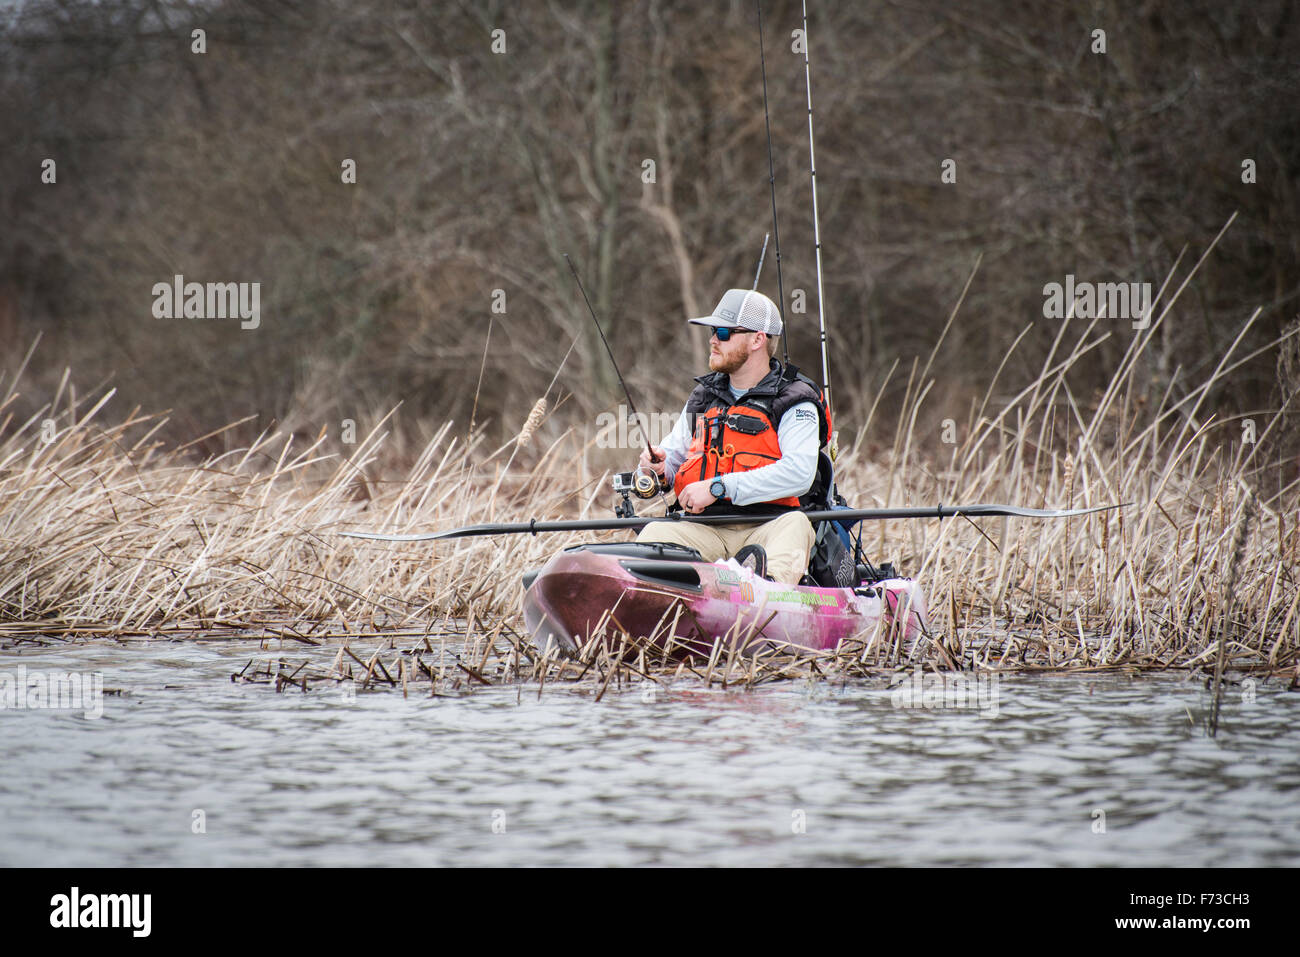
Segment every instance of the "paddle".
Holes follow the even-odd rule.
[[[538,534],[544,532],[627,529],[639,529],[655,521],[679,521],[706,524],[760,524],[776,518],[781,513],[729,515],[694,515],[678,512],[665,516],[583,520],[530,521],[525,523],[483,524],[437,532],[400,535],[358,532],[338,532],[340,536],[371,540],[412,542],[500,534]],[[1001,516],[1047,518],[1080,516],[1126,506],[1106,505],[1083,509],[1039,509],[993,504],[976,504],[964,506],[934,506],[864,509],[842,509],[809,511],[805,513],[811,522],[830,521],[852,521],[919,518],[943,518],[953,516]]]

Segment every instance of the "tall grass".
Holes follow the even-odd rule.
[[[1299,328],[1249,355],[1236,354],[1260,310],[1251,314],[1210,375],[1175,399],[1168,389],[1151,409],[1139,381],[1142,359],[1195,270],[1174,291],[1168,278],[1156,299],[1148,328],[1133,333],[1121,364],[1105,390],[1087,407],[1070,389],[1068,377],[1118,327],[1129,333],[1129,322],[1067,320],[1037,378],[992,411],[993,382],[940,470],[931,469],[914,453],[928,385],[923,374],[910,380],[892,453],[883,464],[861,461],[862,433],[844,464],[860,488],[883,488],[901,503],[998,501],[1049,507],[1081,507],[1124,502],[1128,507],[1068,521],[1008,519],[980,531],[962,520],[877,527],[877,545],[912,538],[913,575],[931,586],[930,600],[951,654],[963,658],[972,623],[1036,623],[1037,637],[983,643],[981,664],[1004,666],[1033,642],[1049,667],[1109,665],[1124,662],[1156,667],[1204,665],[1221,643],[1228,662],[1271,670],[1295,667],[1300,631],[1297,543],[1300,498],[1293,483],[1270,494],[1256,486],[1263,476],[1283,474],[1265,459],[1286,418],[1286,406],[1253,422],[1255,442],[1244,441],[1241,421],[1219,419],[1205,408],[1214,391],[1231,387],[1233,371],[1300,332]]]
[[[486,649],[474,672],[521,675],[520,661],[538,667],[519,642],[520,573],[566,544],[617,534],[520,536],[409,544],[361,542],[336,536],[343,529],[406,533],[484,521],[609,514],[608,475],[592,466],[592,451],[552,413],[529,442],[485,448],[481,431],[466,438],[446,422],[403,465],[391,439],[391,411],[352,446],[324,433],[306,442],[270,431],[243,448],[199,460],[189,446],[165,447],[155,438],[165,419],[136,411],[107,423],[113,392],[78,397],[66,377],[48,404],[23,421],[15,418],[16,380],[0,400],[0,632],[14,640],[144,636],[270,634],[314,644],[329,635],[408,635],[418,640],[465,626]],[[1069,376],[1120,324],[1067,321],[1039,375],[1012,396],[994,400],[998,376],[971,412],[959,442],[944,446],[927,417],[928,367],[913,367],[890,451],[869,458],[865,441],[883,430],[872,415],[838,459],[839,485],[857,505],[992,501],[1055,507],[1129,503],[1128,507],[1079,519],[891,522],[869,526],[864,537],[874,558],[896,558],[928,591],[933,627],[920,656],[940,666],[1033,669],[1153,668],[1214,666],[1268,673],[1296,669],[1300,638],[1296,485],[1269,492],[1257,486],[1282,411],[1258,422],[1258,443],[1242,443],[1240,423],[1220,420],[1206,407],[1248,356],[1229,349],[1203,383],[1153,403],[1136,400],[1141,355],[1170,314],[1173,295],[1132,340],[1109,389],[1085,403],[1070,390]]]

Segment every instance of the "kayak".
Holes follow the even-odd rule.
[[[846,642],[901,639],[908,645],[928,629],[923,593],[917,583],[907,578],[892,578],[841,588],[781,584],[761,577],[732,560],[710,563],[702,561],[697,551],[675,545],[630,542],[576,545],[557,553],[541,569],[525,574],[524,618],[529,634],[539,651],[552,647],[564,656],[576,653],[593,633],[603,629],[605,645],[613,649],[629,639],[674,659],[710,656],[716,643],[748,655],[770,650],[829,651]]]

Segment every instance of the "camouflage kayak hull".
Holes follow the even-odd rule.
[[[530,636],[540,650],[552,645],[561,653],[574,653],[596,632],[603,632],[606,643],[614,647],[629,638],[671,657],[708,656],[717,642],[749,654],[772,648],[830,650],[847,641],[902,640],[909,645],[927,629],[924,595],[911,579],[893,578],[852,589],[785,585],[759,578],[732,562],[712,563],[647,557],[630,546],[623,554],[596,546],[570,548],[553,556],[541,570],[525,577],[524,617]]]

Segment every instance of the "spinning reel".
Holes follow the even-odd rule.
[[[621,501],[615,505],[615,515],[622,518],[635,517],[635,509],[629,497],[634,494],[641,499],[652,499],[669,488],[652,469],[642,466],[633,471],[616,473],[612,477],[613,491],[622,496]]]

